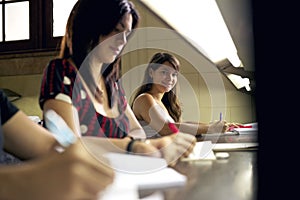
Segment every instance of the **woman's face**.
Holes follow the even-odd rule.
[[[128,13],[123,16],[123,17],[119,23],[117,24],[115,28],[112,32],[105,36],[100,36],[100,43],[97,48],[97,56],[99,56],[100,62],[105,63],[110,63],[114,61],[116,57],[121,51],[126,44],[127,42],[127,37],[130,33],[132,28],[132,15]]]
[[[174,69],[172,65],[167,61],[162,64],[156,70],[150,69],[150,76],[151,76],[153,81],[154,87],[157,87],[160,92],[168,92],[174,87],[177,82],[178,75],[178,71]]]

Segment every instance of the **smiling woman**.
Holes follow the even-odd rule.
[[[226,122],[221,119],[216,122],[207,123],[197,122],[185,122],[181,120],[182,109],[178,97],[177,86],[178,88],[177,77],[179,72],[180,64],[176,57],[168,53],[162,52],[155,53],[146,68],[142,84],[138,89],[133,99],[132,108],[135,115],[145,130],[148,138],[153,137],[157,137],[171,135],[178,132],[178,128],[181,132],[201,136],[201,134],[214,133],[219,133],[227,131],[230,126],[236,127],[236,124]]]

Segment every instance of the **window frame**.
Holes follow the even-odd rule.
[[[52,37],[53,30],[52,25],[53,19],[52,14],[53,16],[53,5],[52,0],[29,0],[29,40],[8,41],[4,41],[0,42],[0,55],[3,54],[21,53],[32,52],[49,51],[58,50],[60,41],[62,37]],[[9,2],[10,3],[22,2],[22,0],[14,0]],[[0,2],[2,5],[3,3],[7,4],[8,2],[4,2]]]

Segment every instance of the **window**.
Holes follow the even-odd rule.
[[[66,23],[73,6],[77,0],[53,0],[53,37],[56,37],[64,35]]]
[[[2,23],[1,21],[2,27],[1,36],[0,41],[5,41],[24,40],[28,40],[29,38],[29,1],[15,2],[9,1],[5,2],[5,0],[3,6],[1,10],[3,18]],[[15,13],[19,13],[16,16]]]
[[[52,50],[57,49],[62,35],[64,35],[65,27],[69,13],[77,0],[0,0],[0,53],[24,52],[29,51]]]

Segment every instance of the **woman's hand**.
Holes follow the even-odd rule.
[[[228,126],[226,122],[227,121],[214,121],[216,122],[211,122],[208,127],[207,134],[214,133],[223,133],[227,131],[228,130]]]
[[[234,123],[233,122],[229,123],[226,123],[227,128],[226,131],[231,131],[235,128],[239,128],[239,127],[244,125],[239,123]]]
[[[169,166],[174,166],[181,157],[186,157],[192,152],[194,147],[196,143],[196,139],[193,135],[182,133],[177,133],[179,134],[174,134],[169,136],[165,136],[161,138],[153,139],[149,140],[151,145],[157,149],[156,151],[159,151],[162,156],[167,162]]]
[[[210,122],[207,133],[209,134],[210,133],[223,133],[229,131],[230,131],[234,128],[240,128],[238,127],[242,125],[243,124],[237,123],[229,122],[231,123],[229,123],[225,121],[216,121],[211,123]]]
[[[97,195],[109,185],[113,182],[114,175],[114,171],[105,164],[101,163],[87,152],[80,140],[61,153],[56,152],[52,152],[45,156],[35,160],[26,162],[20,166],[11,166],[8,170],[12,172],[12,181],[7,183],[12,190],[10,197],[12,199],[29,199],[33,200],[38,199],[50,200],[57,199],[62,200],[77,199],[97,199]]]

